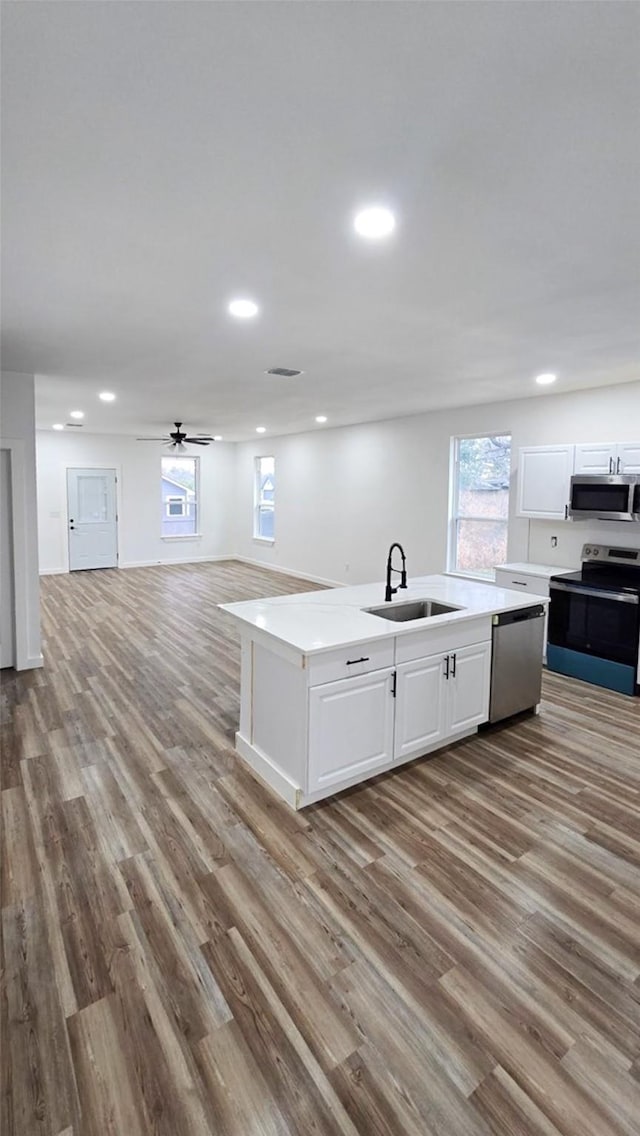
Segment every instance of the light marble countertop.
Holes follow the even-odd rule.
[[[383,605],[385,590],[383,582],[218,605],[222,610],[241,623],[253,628],[264,636],[270,636],[307,655],[364,642],[409,634],[474,618],[548,603],[546,599],[485,583],[442,575],[432,575],[410,579],[406,590],[399,591],[392,600],[393,606],[408,600],[432,599],[459,606],[460,610],[438,616],[403,622],[387,620],[363,610],[367,607]]]
[[[515,562],[496,565],[495,570],[507,571],[544,578],[548,580],[551,576],[567,574],[579,570],[580,566],[572,568],[556,565],[554,566],[541,564],[522,562]]]

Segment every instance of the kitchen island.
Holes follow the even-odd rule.
[[[299,808],[474,733],[488,717],[493,615],[540,605],[544,599],[483,583],[440,574],[411,579],[395,600],[384,604],[384,585],[376,583],[220,605],[241,627],[241,711],[235,749],[291,807]],[[390,608],[397,617],[404,602],[429,600],[450,610],[404,622],[384,617]]]

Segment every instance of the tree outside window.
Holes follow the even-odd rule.
[[[506,562],[509,500],[509,486],[511,455],[511,435],[490,435],[453,438],[453,445],[449,556],[449,570],[477,576],[491,578],[495,565]]]

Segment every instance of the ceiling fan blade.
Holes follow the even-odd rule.
[[[139,437],[135,440],[142,441],[166,441],[168,438],[168,436],[161,436],[157,437]]]
[[[183,439],[184,443],[203,445],[205,446],[210,444],[210,441],[198,438],[186,437],[188,438]]]

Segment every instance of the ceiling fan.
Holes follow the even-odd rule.
[[[181,450],[185,449],[185,443],[201,445],[208,445],[215,439],[209,434],[199,434],[195,436],[189,436],[181,430],[182,422],[175,422],[176,431],[170,432],[166,435],[155,437],[142,437],[135,439],[141,441],[162,441],[170,448]]]

